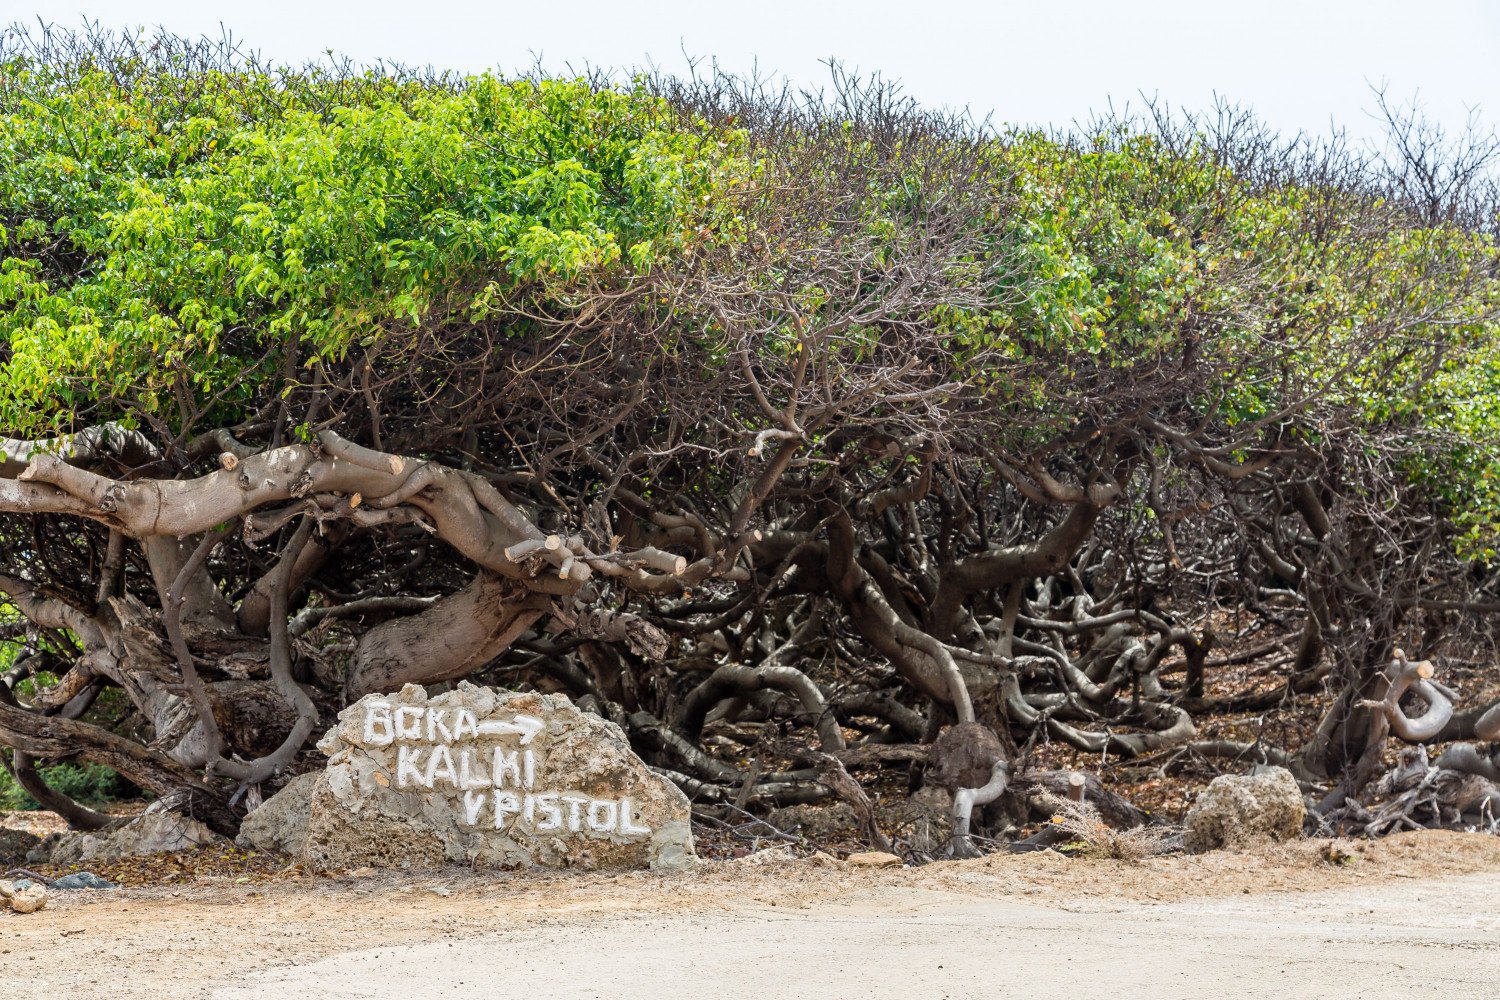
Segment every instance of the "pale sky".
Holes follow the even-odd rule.
[[[300,62],[330,48],[364,61],[378,57],[469,71],[528,66],[538,54],[547,68],[589,65],[626,69],[651,63],[674,72],[684,68],[684,52],[741,72],[755,65],[799,83],[822,84],[828,76],[820,61],[833,57],[850,67],[896,79],[922,103],[968,109],[1001,122],[1065,126],[1114,101],[1138,106],[1142,93],[1201,110],[1218,94],[1251,106],[1279,129],[1326,132],[1332,120],[1359,137],[1373,135],[1371,84],[1384,84],[1404,102],[1416,95],[1429,117],[1451,127],[1461,126],[1470,109],[1478,109],[1487,129],[1500,124],[1500,0],[1241,0],[1171,0],[1040,2],[932,0],[928,3],[698,0],[694,2],[597,2],[593,0],[320,0],[236,2],[201,0],[0,0],[0,24],[41,17],[67,27],[87,16],[114,27],[163,25],[183,35],[219,34],[221,22],[252,47],[281,60]]]

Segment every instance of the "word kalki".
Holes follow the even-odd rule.
[[[533,716],[518,714],[510,721],[480,720],[465,707],[453,710],[376,702],[368,704],[363,721],[363,744],[373,747],[397,745],[396,788],[451,789],[462,794],[463,824],[474,827],[486,818],[497,831],[519,822],[532,831],[584,832],[629,836],[650,834],[650,828],[635,821],[635,806],[631,798],[599,799],[577,793],[534,790],[538,764],[535,752],[528,747],[545,725]],[[517,735],[523,749],[454,747],[454,743],[505,735]]]

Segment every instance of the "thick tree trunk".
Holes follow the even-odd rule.
[[[385,623],[370,630],[359,642],[345,682],[345,696],[351,701],[371,692],[396,690],[406,683],[428,684],[467,677],[502,653],[546,612],[551,602],[543,595],[535,595],[495,575],[481,571],[465,588],[443,599],[424,612]]]

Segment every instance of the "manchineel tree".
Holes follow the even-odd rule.
[[[1482,741],[1385,768],[1386,741],[1500,740],[1500,710],[1435,681],[1431,664],[1489,657],[1500,515],[1495,142],[1473,134],[1451,139],[1394,110],[1388,156],[1270,133],[1240,112],[1109,120],[1070,136],[993,131],[836,74],[831,95],[805,95],[735,79],[462,77],[344,66],[272,67],[207,41],[10,30],[0,51],[0,588],[7,597],[0,735],[19,783],[80,829],[111,821],[46,786],[37,762],[68,757],[107,765],[225,833],[290,775],[319,765],[311,744],[341,706],[368,692],[461,680],[562,692],[610,719],[705,811],[846,799],[884,846],[867,790],[895,769],[955,791],[953,853],[972,853],[971,824],[998,835],[1067,790],[1067,775],[1031,765],[1037,744],[1058,740],[1102,759],[1153,755],[1286,765],[1313,795],[1324,828],[1365,831],[1488,820],[1500,798],[1500,766]],[[1215,670],[1253,659],[1278,683],[1232,697],[1206,694]],[[1141,823],[1143,814],[1089,776],[1082,792],[1113,824]],[[1241,740],[1199,736],[1203,717],[1261,712]],[[1373,810],[1366,791],[1421,779],[1423,792]],[[105,725],[94,707],[105,696],[126,707]]]

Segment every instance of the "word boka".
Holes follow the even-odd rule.
[[[602,799],[573,792],[536,790],[537,756],[530,744],[546,726],[541,719],[520,713],[508,720],[480,720],[467,708],[448,709],[373,701],[366,706],[362,733],[364,746],[378,748],[396,744],[395,784],[398,789],[446,790],[460,793],[463,824],[473,827],[484,825],[498,831],[518,828],[531,833],[583,832],[630,837],[650,834],[650,828],[637,822],[632,798]],[[497,744],[486,750],[474,741],[516,736],[520,746],[513,750]]]

